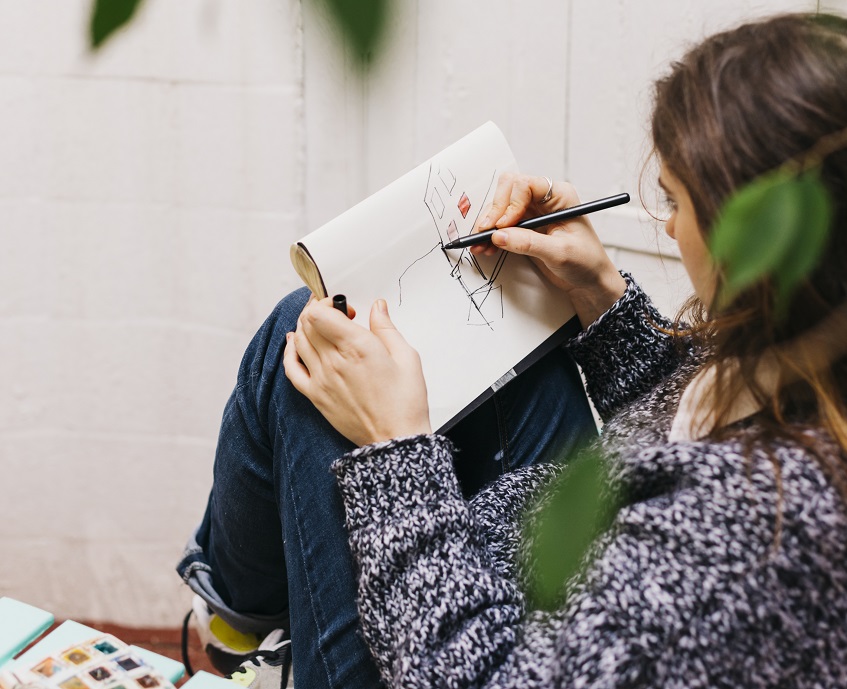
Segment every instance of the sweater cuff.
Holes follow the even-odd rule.
[[[647,309],[647,297],[629,272],[619,271],[626,283],[626,289],[623,295],[605,312],[583,330],[569,340],[565,342],[565,346],[578,349],[594,346],[594,340],[602,342],[610,336],[616,340],[619,339],[620,330],[617,324],[623,319],[629,321],[632,313],[643,314]]]
[[[446,437],[438,435],[417,435],[368,445],[349,452],[333,463],[332,470],[336,476],[345,506],[348,529],[353,530],[394,516],[398,511],[406,511],[440,502],[453,497],[462,497],[453,467],[453,445]]]

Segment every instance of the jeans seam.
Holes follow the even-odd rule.
[[[311,575],[306,562],[305,554],[304,539],[301,526],[298,519],[293,519],[299,543],[300,563],[304,571],[312,616],[319,638],[321,626],[318,621],[315,601],[312,588]],[[281,453],[284,453],[289,470],[289,476],[287,482],[289,497],[292,502],[292,513],[297,513],[297,502],[291,480],[290,464],[287,449],[283,440]],[[317,650],[327,676],[328,686],[335,686],[334,676],[318,637],[317,642]],[[280,433],[281,438],[285,438],[285,433]]]
[[[509,447],[508,433],[506,427],[506,416],[501,404],[499,395],[495,392],[493,398],[501,449],[501,465],[504,473],[510,469],[511,461]]]

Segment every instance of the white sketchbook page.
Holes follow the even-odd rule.
[[[517,169],[513,154],[499,129],[491,121],[301,240],[318,266],[329,295],[344,294],[357,311],[356,322],[367,328],[370,307],[377,298],[385,298],[393,322],[411,345],[419,352],[427,385],[432,427],[438,430],[576,314],[564,293],[548,284],[528,258],[503,253],[495,257],[473,257],[468,250],[446,252],[440,247],[455,237],[469,234],[479,213],[489,204],[500,173]]]

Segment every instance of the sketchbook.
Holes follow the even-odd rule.
[[[504,253],[491,257],[473,256],[468,249],[445,252],[443,245],[470,232],[480,214],[490,204],[500,173],[518,170],[506,138],[490,121],[393,182],[303,238],[291,247],[291,259],[297,273],[318,298],[342,293],[357,311],[356,321],[367,328],[370,307],[377,298],[386,299],[390,317],[404,337],[420,354],[427,386],[432,428],[445,432],[504,385],[579,329],[574,309],[563,292],[548,283],[529,258]]]

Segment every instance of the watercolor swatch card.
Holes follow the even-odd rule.
[[[0,675],[0,689],[174,689],[172,684],[127,645],[113,636],[104,634],[75,645],[25,666],[16,668],[14,672],[6,672]]]

